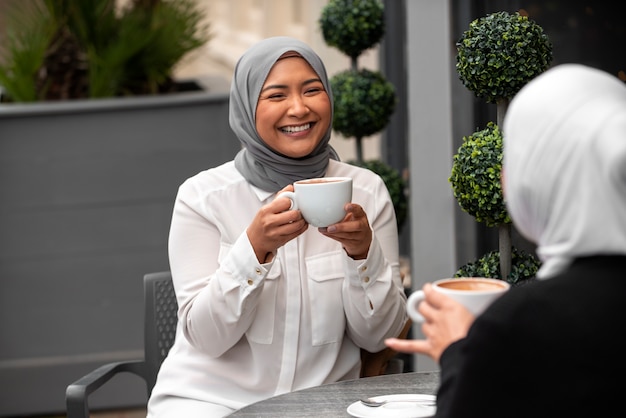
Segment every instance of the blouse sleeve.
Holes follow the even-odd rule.
[[[348,324],[348,335],[358,346],[374,353],[385,348],[384,338],[399,336],[408,318],[406,311],[406,297],[400,276],[398,235],[394,208],[387,189],[382,179],[377,176],[373,195],[365,208],[373,233],[372,243],[366,260],[353,260],[346,255],[345,260],[346,279],[343,288],[344,305]]]
[[[245,231],[241,233],[237,240],[231,246],[221,243],[220,232],[215,224],[205,215],[201,215],[202,198],[190,182],[186,182],[180,188],[175,202],[170,231],[169,244],[170,267],[172,272],[179,306],[179,322],[185,336],[192,344],[211,356],[220,356],[237,342],[250,326],[255,316],[257,303],[266,277],[271,269],[273,263],[259,264]]]

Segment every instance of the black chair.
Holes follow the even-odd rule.
[[[151,273],[144,275],[144,360],[126,361],[106,364],[84,376],[67,387],[66,394],[67,418],[89,418],[88,396],[95,391],[119,373],[128,372],[145,379],[148,397],[149,397],[156,382],[157,374],[162,363],[174,342],[177,323],[177,302],[174,291],[170,271],[163,272]],[[361,350],[363,363],[361,377],[403,372],[403,361],[393,355],[397,354],[389,349],[376,353],[371,353]],[[410,326],[408,322],[400,337],[405,338]]]
[[[148,395],[149,397],[155,384],[158,371],[174,342],[177,323],[177,303],[173,287],[170,271],[163,271],[144,275],[144,360],[126,361],[106,364],[84,376],[67,387],[66,394],[67,418],[89,418],[88,396],[116,375],[123,372],[127,372],[137,375],[145,380]]]

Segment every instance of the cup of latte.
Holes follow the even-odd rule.
[[[294,192],[281,192],[278,197],[286,197],[292,201],[290,209],[299,209],[307,222],[311,225],[317,227],[326,227],[330,225],[341,221],[345,216],[344,205],[352,201],[352,179],[348,177],[326,177],[320,178],[302,180],[294,182]]]
[[[511,284],[502,280],[489,278],[463,277],[458,278],[448,278],[439,280],[432,283],[433,289],[449,296],[462,304],[471,312],[476,316],[483,312],[494,300],[509,290]],[[424,294],[422,290],[412,292],[407,301],[407,311],[412,320],[416,322],[422,322],[425,320],[418,311],[419,304],[424,298]]]

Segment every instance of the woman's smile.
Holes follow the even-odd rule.
[[[313,124],[309,123],[305,123],[307,124],[296,126],[287,126],[280,129],[285,133],[289,134],[293,134],[302,133],[309,130]]]

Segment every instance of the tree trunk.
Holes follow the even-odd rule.
[[[499,230],[499,243],[500,265],[500,271],[503,280],[506,280],[511,272],[512,258],[511,229],[511,224],[501,224],[498,226]],[[504,117],[509,103],[509,99],[504,98],[497,101],[497,122],[498,128],[502,131]]]
[[[503,281],[507,279],[511,272],[512,258],[511,229],[511,224],[501,224],[498,226],[499,236],[499,243],[500,265],[500,270]]]
[[[502,131],[503,127],[503,123],[504,117],[510,101],[509,99],[503,98],[504,99],[499,99],[496,104],[497,108],[497,124],[500,130]]]
[[[360,137],[356,137],[355,139],[356,153],[356,161],[360,163],[364,162],[363,161],[362,138]],[[352,57],[351,60],[351,69],[354,71],[358,71],[358,61],[356,57]]]
[[[363,152],[362,139],[361,137],[357,137],[355,138],[356,152],[356,161],[360,163],[364,162],[363,161]]]

